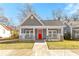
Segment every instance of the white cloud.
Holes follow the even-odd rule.
[[[65,12],[69,15],[71,15],[76,12],[79,8],[79,4],[68,4],[64,9]]]

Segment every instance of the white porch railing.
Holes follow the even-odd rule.
[[[19,35],[20,37],[18,38],[23,39],[34,39],[35,36],[32,34],[28,35],[30,34],[21,33],[23,34]]]
[[[51,37],[47,36],[47,40],[50,41],[57,41],[61,40],[60,36],[61,36],[59,32],[57,35],[57,37],[53,38],[55,37]]]

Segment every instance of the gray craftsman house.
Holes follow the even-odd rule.
[[[20,40],[42,40],[55,41],[59,41],[63,40],[63,25],[62,21],[58,20],[41,20],[40,17],[37,16],[36,13],[30,12],[26,18],[21,22],[20,29],[19,28],[20,32],[19,36]]]

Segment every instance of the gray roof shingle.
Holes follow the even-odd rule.
[[[44,24],[46,26],[62,26],[63,24],[63,22],[58,20],[41,20]]]

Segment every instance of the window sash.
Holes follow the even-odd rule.
[[[31,37],[33,37],[33,30],[26,30],[26,36]]]
[[[75,35],[75,37],[79,37],[79,32],[76,32]]]
[[[50,38],[56,38],[57,36],[57,31],[55,30],[49,30],[48,34]]]

